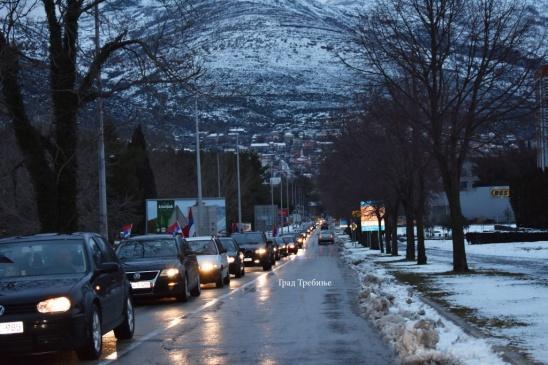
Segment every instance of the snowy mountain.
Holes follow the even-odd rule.
[[[200,118],[207,122],[206,126],[224,128],[228,125],[244,125],[254,129],[271,128],[273,124],[308,120],[323,121],[332,113],[351,106],[355,89],[351,72],[336,55],[349,52],[347,26],[364,1],[324,0],[299,1],[285,0],[208,0],[193,2],[191,35],[182,39],[176,49],[190,49],[195,53],[197,62],[203,67],[204,75],[199,82],[208,95],[199,99]],[[131,95],[143,107],[150,110],[155,109],[154,115],[159,129],[170,129],[173,134],[192,126],[188,119],[193,112],[193,101],[186,99],[171,100],[162,105],[138,95]],[[131,1],[124,0],[116,4],[115,8],[125,7],[124,13],[134,20],[133,32],[141,32],[148,28],[161,17],[162,7],[152,1]],[[114,68],[106,71],[106,78],[115,78],[120,69]],[[164,90],[168,95],[174,91]]]

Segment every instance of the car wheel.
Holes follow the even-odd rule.
[[[84,346],[76,350],[77,355],[80,360],[96,360],[100,357],[102,350],[102,335],[101,318],[97,306],[93,305],[90,316],[90,318],[85,338],[85,342]]]
[[[235,274],[236,279],[237,278],[241,278],[243,275],[243,266],[241,263],[239,269]]]
[[[183,283],[183,289],[181,293],[177,295],[176,299],[180,302],[186,302],[188,299],[190,295],[189,285],[187,275],[185,272]]]
[[[227,275],[224,280],[224,284],[229,285],[230,283],[230,274],[228,270],[227,271]]]
[[[272,269],[272,263],[270,260],[269,262],[264,264],[263,267],[263,271],[268,271]]]
[[[245,266],[246,265],[242,264],[241,271],[241,275],[242,277],[245,276]]]
[[[216,288],[223,288],[224,284],[224,279],[223,281],[222,273],[220,272],[216,281]]]
[[[131,339],[133,337],[135,324],[134,309],[132,300],[130,296],[128,296],[126,301],[124,319],[122,323],[114,329],[114,334],[116,339],[123,340]]]
[[[198,274],[196,274],[196,284],[192,290],[191,291],[191,295],[195,297],[196,297],[200,296],[201,292],[201,286],[200,279]]]

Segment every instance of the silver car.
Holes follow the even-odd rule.
[[[220,240],[214,237],[206,236],[199,237],[186,238],[192,252],[196,255],[199,267],[199,274],[201,283],[215,283],[217,288],[221,288],[226,284],[227,286],[230,282],[229,266],[227,252]]]

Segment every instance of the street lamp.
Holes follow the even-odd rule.
[[[240,173],[240,169],[239,148],[239,131],[237,131],[236,134],[236,146],[237,168],[237,184],[238,206],[238,230],[242,229],[241,228],[242,219],[241,204],[241,194]]]
[[[101,71],[99,67],[96,79],[96,83],[98,92],[97,103],[97,114],[99,127],[98,136],[98,161],[99,195],[99,218],[100,232],[104,237],[108,239],[108,225],[107,204],[106,181],[105,145],[104,140],[104,122],[102,92]],[[95,57],[99,57],[100,47],[99,20],[99,2],[96,2],[95,7],[95,15]]]
[[[200,147],[199,129],[198,110],[197,96],[195,96],[195,123],[196,145],[196,160],[197,176],[197,180],[198,206],[200,207],[202,204],[202,191],[201,170]]]

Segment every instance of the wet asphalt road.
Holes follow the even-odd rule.
[[[393,354],[369,323],[357,316],[354,306],[357,284],[353,275],[339,260],[336,246],[318,246],[316,238],[312,237],[307,243],[306,249],[277,263],[272,272],[265,273],[259,268],[248,268],[245,278],[232,280],[229,288],[219,289],[207,286],[203,287],[201,296],[181,304],[170,300],[142,303],[136,309],[136,333],[133,340],[118,343],[110,333],[104,337],[103,358],[97,364],[313,364],[363,364],[372,365],[393,363]],[[58,353],[5,359],[11,364],[64,364],[79,363],[74,353]],[[303,287],[305,282],[311,284],[314,279],[322,285]]]

